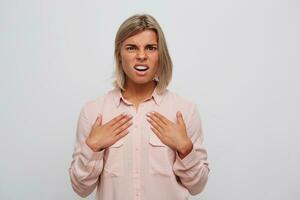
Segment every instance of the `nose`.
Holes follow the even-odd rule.
[[[140,50],[139,52],[138,50],[137,56],[136,56],[139,61],[142,60],[146,60],[147,59],[147,55],[145,51],[144,50]]]

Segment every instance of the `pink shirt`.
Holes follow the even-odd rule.
[[[195,104],[168,90],[162,94],[158,94],[156,88],[150,98],[139,104],[138,111],[134,108],[133,104],[124,99],[119,89],[115,88],[107,93],[107,94],[85,104],[82,109],[78,120],[76,141],[71,165],[69,171],[72,186],[75,192],[82,197],[87,197],[96,187],[96,200],[187,200],[190,194],[195,195],[201,192],[205,187],[208,177],[209,171],[207,159],[207,151],[202,147],[203,137],[199,113]],[[187,132],[193,144],[193,150],[185,157],[182,160],[176,152],[161,142],[159,138],[155,135],[150,128],[150,123],[147,121],[146,114],[151,111],[157,111],[172,121],[176,123],[176,112],[181,111],[187,128]],[[129,133],[124,137],[108,148],[99,152],[93,152],[87,145],[85,141],[98,114],[102,114],[102,124],[106,123],[116,116],[124,112],[128,113],[133,116],[133,125],[129,127]]]

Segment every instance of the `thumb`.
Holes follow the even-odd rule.
[[[98,126],[101,126],[102,124],[102,116],[100,113],[97,117],[95,124]]]
[[[179,110],[176,114],[177,119],[177,123],[181,125],[184,125],[184,122],[182,114]]]

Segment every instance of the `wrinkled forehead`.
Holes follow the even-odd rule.
[[[123,45],[132,44],[139,45],[152,44],[156,44],[157,46],[158,40],[157,35],[155,31],[150,29],[146,29],[138,32],[124,40]]]

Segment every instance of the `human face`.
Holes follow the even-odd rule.
[[[138,85],[145,84],[153,82],[153,80],[157,72],[159,59],[157,39],[156,33],[152,30],[145,30],[138,33],[126,39],[123,43],[121,47],[121,53],[120,51],[122,67],[126,75],[126,85],[131,84]]]

